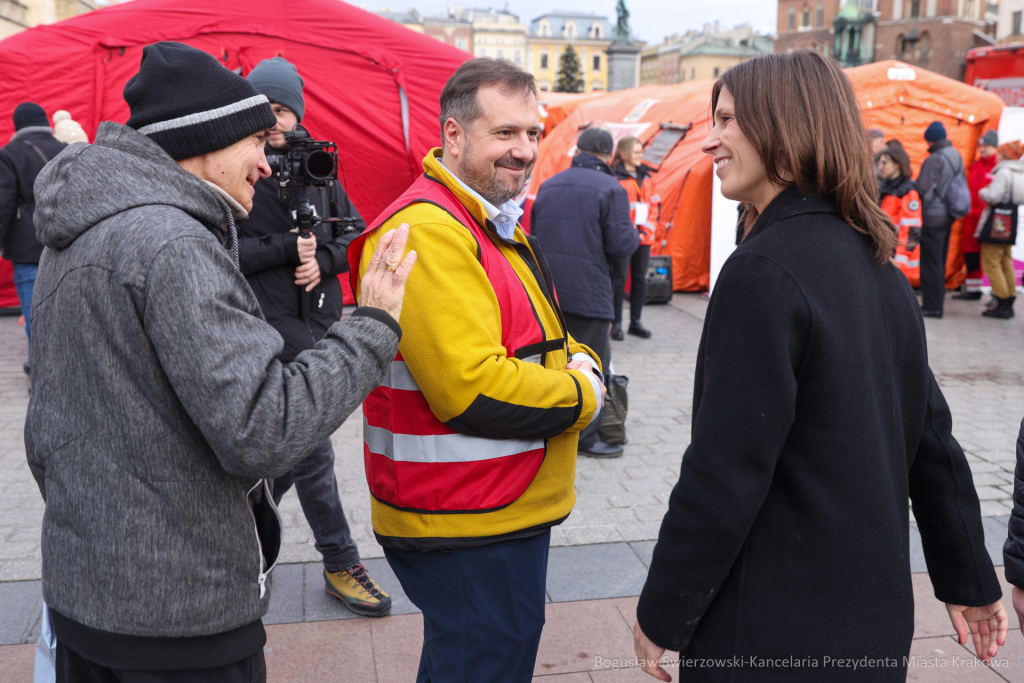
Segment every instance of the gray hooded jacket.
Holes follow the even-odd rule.
[[[278,361],[283,339],[263,319],[255,297],[233,261],[234,226],[228,203],[199,178],[183,170],[151,139],[123,125],[104,122],[93,145],[71,145],[43,170],[36,183],[38,237],[44,246],[33,302],[33,388],[24,435],[29,464],[47,504],[42,531],[43,589],[46,602],[60,614],[93,629],[134,636],[179,637],[218,634],[256,622],[266,612],[271,594],[265,581],[280,548],[261,547],[251,500],[260,493],[260,479],[283,474],[327,438],[381,381],[397,351],[400,331],[395,321],[378,309],[358,309],[355,316],[332,326],[322,341],[287,365]]]

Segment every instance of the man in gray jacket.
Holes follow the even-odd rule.
[[[36,340],[33,352],[33,391],[24,432],[29,464],[47,504],[42,531],[43,590],[57,638],[57,681],[265,681],[263,617],[270,601],[268,577],[280,549],[281,525],[265,479],[286,473],[339,426],[384,376],[398,348],[401,301],[414,253],[402,260],[407,227],[392,235],[362,285],[362,304],[350,318],[331,327],[322,341],[287,365],[279,361],[283,340],[267,322],[239,269],[235,222],[251,208],[254,182],[270,173],[262,148],[275,119],[267,99],[210,55],[178,43],[158,43],[144,49],[140,71],[124,89],[132,114],[128,124],[102,123],[94,145],[71,145],[43,170],[36,183],[38,236],[44,245],[34,298]]]
[[[945,268],[951,229],[954,219],[946,203],[946,193],[956,174],[964,174],[963,159],[947,138],[946,130],[941,122],[935,121],[929,125],[924,134],[925,140],[930,143],[928,156],[922,164],[917,181],[922,203],[922,224],[920,273],[922,302],[922,316],[941,319],[943,313],[945,290]]]

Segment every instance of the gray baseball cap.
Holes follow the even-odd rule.
[[[604,155],[608,155],[612,154],[614,147],[614,142],[612,136],[608,131],[597,128],[591,128],[582,132],[579,137],[577,143],[577,147],[580,151]]]

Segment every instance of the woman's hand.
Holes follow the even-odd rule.
[[[658,646],[648,639],[637,622],[634,627],[634,645],[635,653],[643,671],[656,679],[668,682],[672,681],[672,677],[658,662],[665,653],[665,649]]]
[[[402,223],[397,231],[391,230],[384,234],[381,239],[361,282],[361,292],[359,305],[380,308],[399,321],[404,297],[404,285],[417,259],[416,251],[411,251],[403,258],[409,234],[409,225]]]
[[[997,654],[999,646],[1004,645],[1009,623],[1007,613],[1000,600],[989,605],[980,607],[966,607],[947,603],[946,607],[958,637],[958,641],[962,646],[967,643],[968,627],[973,638],[977,658],[988,661]]]

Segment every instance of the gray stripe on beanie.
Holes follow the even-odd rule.
[[[265,95],[257,95],[225,106],[203,112],[195,113],[173,119],[158,122],[139,128],[138,132],[148,135],[154,133],[212,121],[250,108],[257,107],[263,104],[269,104],[269,101]]]

